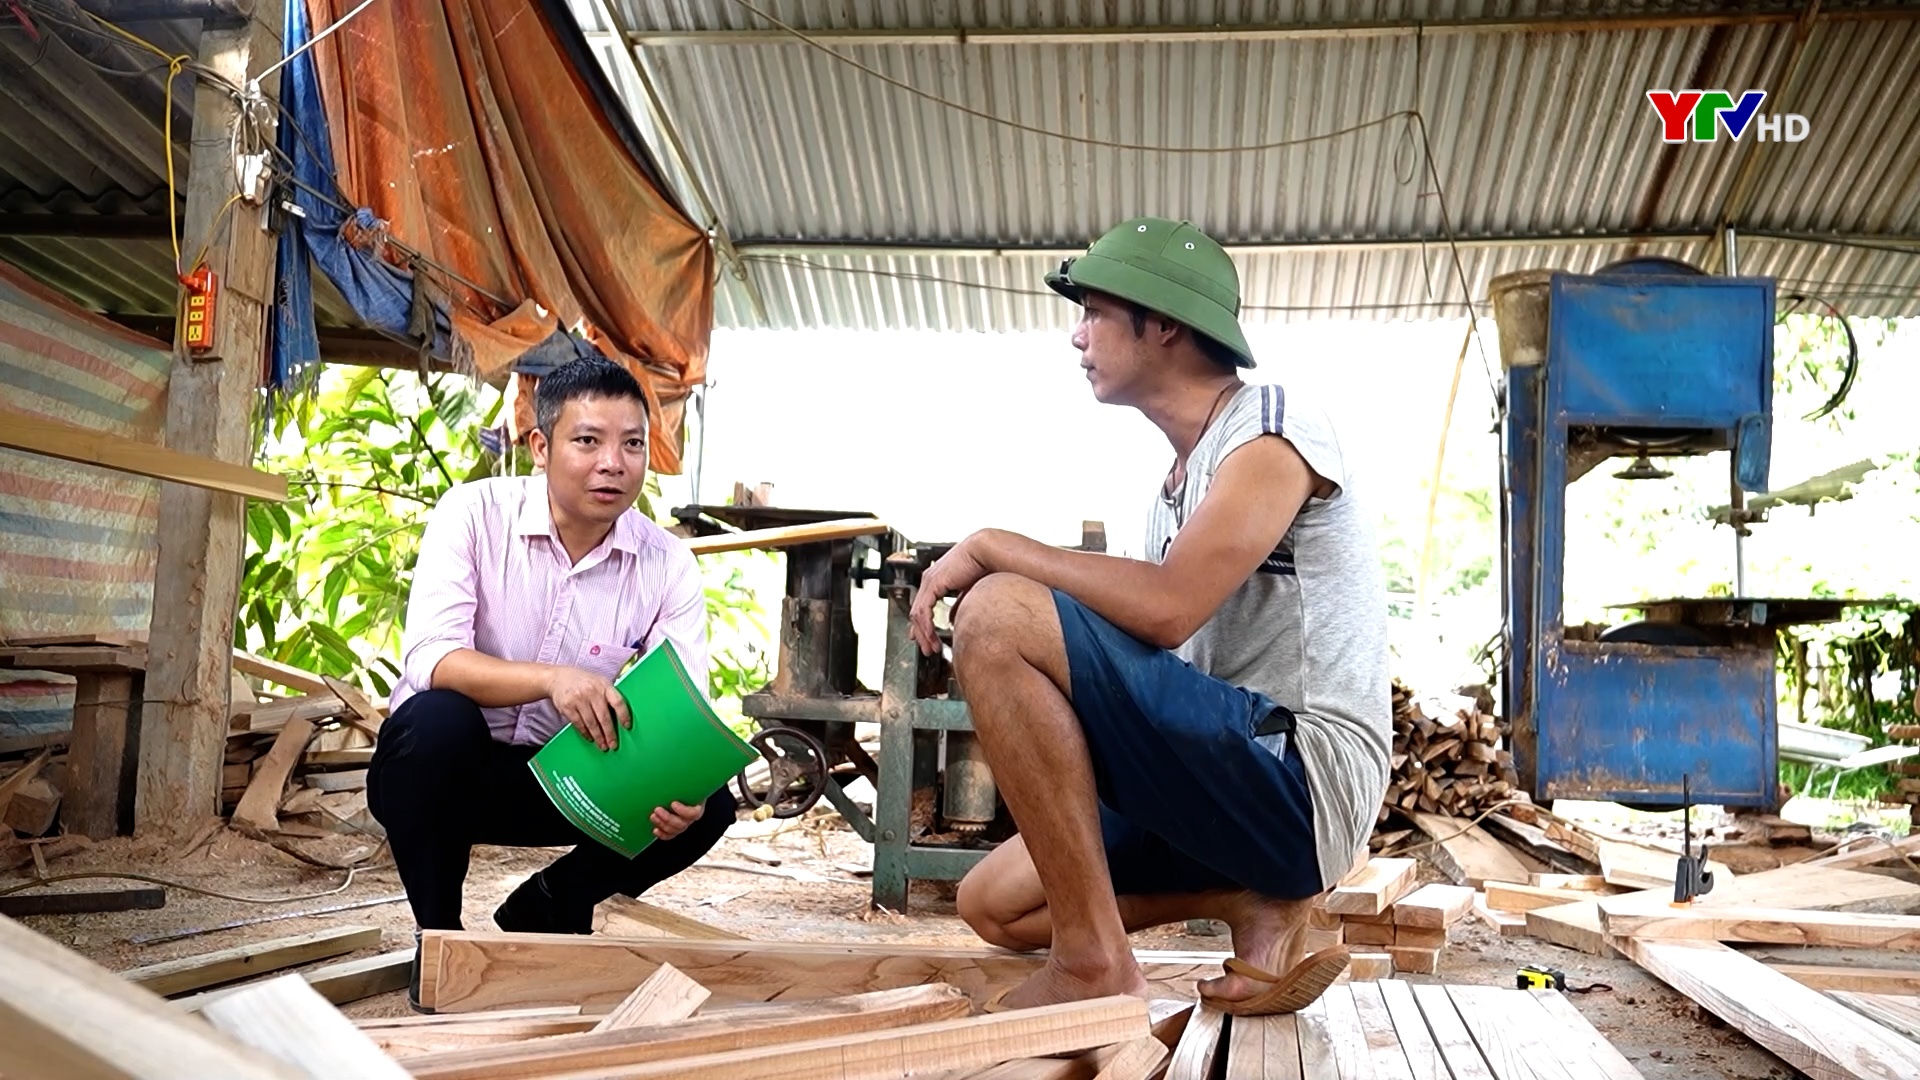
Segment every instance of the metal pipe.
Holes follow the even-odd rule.
[[[1036,246],[956,243],[879,243],[863,240],[824,240],[744,239],[735,242],[735,249],[745,255],[780,256],[834,255],[843,256],[941,257],[1036,257],[1061,258],[1083,254],[1086,246]],[[1522,246],[1567,247],[1637,243],[1704,243],[1714,239],[1710,231],[1634,232],[1558,235],[1466,236],[1454,240],[1462,249]],[[1317,240],[1222,244],[1229,253],[1250,255],[1297,254],[1407,250],[1448,246],[1445,236],[1403,237],[1374,240]]]
[[[1489,34],[1592,33],[1794,24],[1802,18],[1801,11],[1782,11],[1568,17],[1558,16],[1482,19],[1225,26],[1214,25],[1029,28],[799,28],[814,42],[832,47],[895,46],[1187,44],[1337,40]],[[628,40],[636,46],[754,46],[795,44],[799,38],[778,28],[678,30],[628,30]],[[1911,7],[1891,6],[1878,8],[1819,12],[1817,22],[1920,20],[1920,12]]]
[[[1746,534],[1745,505],[1745,494],[1738,480],[1737,458],[1738,450],[1737,446],[1730,454],[1730,519],[1734,534],[1734,597],[1746,596],[1746,570],[1744,552],[1744,539]],[[1723,257],[1726,276],[1738,276],[1738,237],[1736,228],[1729,223],[1723,231]]]

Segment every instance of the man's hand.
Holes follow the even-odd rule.
[[[630,728],[632,721],[626,701],[606,678],[579,668],[556,665],[548,677],[547,695],[561,715],[603,751],[613,750],[617,744],[616,717],[620,728]]]
[[[985,545],[984,532],[975,532],[953,547],[923,573],[910,614],[912,636],[924,655],[933,656],[941,650],[941,643],[934,627],[932,615],[935,604],[946,595],[961,596],[990,572],[980,556]]]
[[[696,804],[690,807],[675,800],[670,807],[656,808],[649,817],[654,826],[653,833],[658,840],[671,840],[700,820],[704,812],[704,804]]]

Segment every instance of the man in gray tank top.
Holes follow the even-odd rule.
[[[932,611],[941,598],[954,595],[954,667],[997,784],[1021,832],[986,856],[960,883],[959,913],[986,941],[1013,949],[1050,949],[1046,966],[997,1005],[1023,1007],[1147,989],[1126,937],[1132,931],[1193,918],[1219,918],[1232,928],[1235,961],[1200,990],[1207,1001],[1236,1015],[1290,1012],[1311,1003],[1348,965],[1344,947],[1304,954],[1310,903],[1345,874],[1364,847],[1387,783],[1391,722],[1384,581],[1370,524],[1332,423],[1313,403],[1238,378],[1254,361],[1239,324],[1238,274],[1221,246],[1188,223],[1146,218],[1121,223],[1046,279],[1083,311],[1072,338],[1097,401],[1139,409],[1169,439],[1175,458],[1155,497],[1144,560],[1066,551],[999,529],[972,533],[924,573],[912,613],[915,638],[928,655],[940,648]]]

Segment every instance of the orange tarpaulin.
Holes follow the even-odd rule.
[[[538,0],[379,0],[313,48],[342,189],[384,221],[391,236],[455,274],[436,278],[450,291],[456,346],[482,377],[498,382],[514,358],[557,326],[578,332],[641,377],[653,416],[652,465],[661,472],[679,473],[685,403],[691,388],[703,382],[711,327],[714,257],[707,233],[673,205],[621,138]],[[312,27],[325,28],[356,5],[351,0],[306,0]],[[531,425],[530,395],[515,394],[515,436]]]

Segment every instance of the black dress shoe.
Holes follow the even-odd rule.
[[[422,1006],[419,999],[421,972],[420,943],[420,931],[415,931],[415,949],[410,968],[410,978],[408,990],[408,1003],[415,1012],[429,1014],[437,1013],[435,1009]]]
[[[542,873],[535,873],[512,892],[493,914],[494,923],[501,931],[558,934],[590,934],[593,909],[590,904],[576,911],[566,911],[562,902],[552,895]]]

